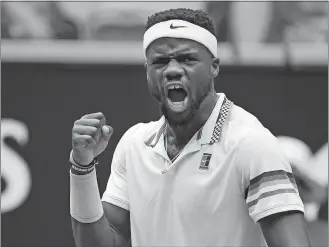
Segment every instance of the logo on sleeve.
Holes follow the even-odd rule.
[[[208,170],[209,168],[209,164],[212,154],[206,153],[204,153],[202,157],[201,162],[199,168],[199,169],[204,170]]]

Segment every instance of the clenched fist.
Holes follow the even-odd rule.
[[[105,117],[102,112],[85,115],[75,122],[72,131],[72,147],[73,153],[72,153],[74,161],[80,165],[86,165],[90,164],[95,157],[104,151],[113,132],[113,128],[107,125]]]

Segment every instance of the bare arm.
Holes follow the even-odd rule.
[[[87,247],[94,246],[92,247],[102,246],[106,247],[119,246],[129,246],[130,242],[130,222],[129,211],[126,210],[106,202],[102,202],[104,211],[103,217],[99,220],[93,223],[82,223],[78,221],[71,217],[72,221],[72,225],[75,242],[76,246]]]
[[[70,155],[71,170],[70,179],[70,209],[74,239],[77,247],[95,247],[102,246],[106,247],[121,246],[127,246],[130,241],[130,216],[129,211],[109,203],[101,201],[98,188],[96,171],[91,163],[95,157],[104,151],[113,132],[112,127],[106,125],[106,119],[102,112],[86,114],[75,122],[72,131],[72,151]],[[111,191],[124,196],[126,192],[124,188],[126,180],[121,180],[124,175],[118,174],[116,166],[122,165],[118,162],[120,154],[116,158],[114,153],[114,161],[111,165],[112,170],[109,183],[112,187]],[[121,185],[120,190],[116,187],[119,183]],[[90,167],[91,164],[91,171],[84,167]]]
[[[288,246],[301,247],[310,247],[311,245],[309,237],[307,231],[304,217],[302,213],[297,211],[290,211],[288,212],[279,213],[272,215],[268,216],[259,220],[264,236],[269,247],[284,247]]]

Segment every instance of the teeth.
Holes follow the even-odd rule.
[[[182,106],[182,104],[185,102],[183,101],[179,102],[172,102],[173,105],[177,107]]]
[[[176,85],[171,85],[173,86],[169,86],[168,89],[171,90],[176,89],[180,89],[183,87]]]

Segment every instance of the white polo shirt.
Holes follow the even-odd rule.
[[[290,165],[281,152],[276,138],[251,114],[229,101],[224,94],[219,94],[219,99],[211,115],[203,127],[193,137],[176,160],[171,164],[164,146],[165,118],[161,117],[158,121],[147,123],[139,123],[128,130],[121,139],[115,151],[112,162],[111,173],[106,190],[103,195],[102,200],[116,205],[130,211],[132,246],[265,246],[265,241],[257,220],[275,213],[292,210],[305,211],[292,174]],[[162,173],[166,163],[171,165],[167,173]]]

